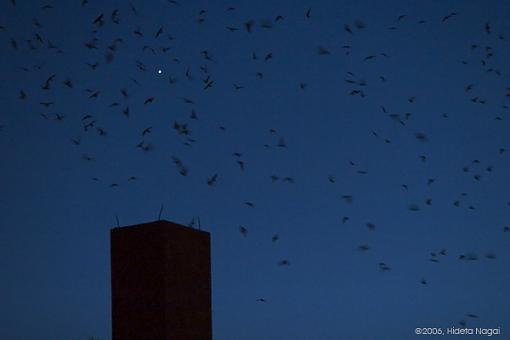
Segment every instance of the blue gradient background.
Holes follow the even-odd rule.
[[[131,1],[140,14],[134,15],[126,1],[91,1],[82,7],[79,1],[52,1],[50,10],[40,1],[2,1],[0,7],[1,85],[0,138],[0,266],[4,270],[0,283],[0,339],[111,339],[110,307],[109,232],[117,214],[122,226],[155,220],[163,203],[163,218],[186,225],[195,215],[212,235],[213,329],[215,339],[414,339],[414,327],[458,327],[462,319],[471,327],[501,327],[503,337],[510,335],[510,233],[502,231],[509,223],[509,152],[499,153],[500,148],[510,149],[508,103],[510,40],[510,3],[506,1],[180,1],[178,6],[165,1]],[[37,33],[61,48],[62,55],[36,42],[32,52],[24,41]],[[186,122],[196,143],[188,146],[172,127],[174,121]],[[94,129],[84,132],[81,118],[92,114],[97,125],[109,133],[101,137]],[[104,63],[105,48],[117,37],[122,38],[111,64]],[[413,113],[404,126],[386,116],[381,105],[390,113]],[[189,169],[189,175],[181,177],[171,159],[177,155]],[[202,65],[207,65],[214,86],[204,91]],[[92,20],[104,12],[105,23],[94,36]],[[143,45],[172,47],[168,53],[142,51]],[[368,83],[363,87],[347,83],[348,71]],[[270,175],[291,176],[296,183],[271,182]],[[431,252],[449,251],[437,264],[429,261]],[[146,153],[134,147],[143,139],[155,148]],[[461,261],[458,256],[472,252],[479,255],[479,261]],[[83,44],[96,35],[99,49],[87,50]],[[51,74],[57,74],[48,92],[40,87]],[[233,153],[240,152],[247,168],[241,172]],[[251,34],[245,31],[242,24],[252,18],[256,23]],[[117,7],[121,24],[113,24],[108,16]],[[86,88],[101,91],[98,99],[88,99]],[[271,30],[259,27],[259,20],[274,21]],[[348,95],[354,89],[363,89],[366,98]],[[207,178],[218,173],[217,185],[207,186]],[[329,49],[331,55],[317,55],[319,45]],[[419,131],[428,135],[425,143],[414,138]],[[379,272],[378,263],[384,262],[393,270]],[[357,18],[367,24],[364,30],[354,28]],[[147,72],[137,70],[136,59],[146,64]],[[127,120],[120,111],[129,105],[131,117]],[[61,84],[67,78],[73,79],[73,90]],[[367,253],[356,250],[363,243],[372,247]],[[346,204],[341,195],[353,195],[353,204]],[[494,56],[485,58],[485,46],[493,48]],[[138,26],[145,35],[139,39],[132,33]],[[408,211],[410,203],[420,204],[420,211]],[[153,132],[142,138],[141,131],[151,125]],[[131,94],[126,101],[119,92],[123,87]],[[488,100],[486,104],[472,103],[475,96]],[[207,50],[214,61],[203,60],[202,51]],[[201,8],[206,10],[203,23],[197,22]],[[493,30],[489,36],[483,29],[488,20]],[[198,121],[188,119],[192,108],[197,112]],[[165,33],[156,40],[153,35],[162,26]],[[83,154],[95,156],[95,162],[83,161]],[[240,224],[249,230],[245,238],[239,232]],[[20,44],[17,50],[10,47],[11,37]],[[18,99],[20,90],[27,92],[27,101]],[[441,19],[452,12],[459,13],[443,23]],[[85,63],[100,62],[94,72]],[[346,23],[354,30],[352,36],[343,29]],[[47,110],[38,103],[55,101]],[[62,122],[54,119],[56,113],[66,115]],[[489,251],[497,256],[493,260],[483,257]],[[289,147],[277,148],[280,137]],[[182,97],[194,99],[194,105],[184,103]],[[465,85],[473,83],[473,91],[464,92]],[[156,97],[153,104],[142,104],[149,97]],[[79,147],[69,140],[81,136]],[[274,233],[281,236],[277,242],[270,241]],[[291,266],[277,266],[285,258]],[[347,56],[343,45],[353,46]],[[43,28],[32,26],[35,17]],[[238,27],[231,33],[224,26]],[[235,91],[233,83],[245,86]],[[374,232],[365,223],[376,224]],[[277,14],[285,18],[274,23]],[[501,76],[487,70],[501,70]],[[185,77],[188,68],[193,80]],[[170,85],[169,76],[178,80]]]

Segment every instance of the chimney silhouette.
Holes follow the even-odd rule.
[[[131,226],[114,228],[110,230],[111,253],[112,321],[112,340],[167,340],[212,340],[211,288],[210,233],[187,227],[163,220],[153,222]]]

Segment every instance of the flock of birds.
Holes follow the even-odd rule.
[[[140,77],[155,71],[143,60],[149,56],[163,56],[180,71],[168,75],[160,69],[154,76],[166,78],[165,86],[176,86],[182,82],[193,84],[193,91],[207,93],[218,87],[230,87],[233,93],[251,90],[244,82],[225,83],[220,75],[214,73],[215,66],[221,59],[220,51],[204,50],[199,52],[200,65],[190,65],[173,46],[179,39],[179,31],[171,33],[163,24],[154,30],[141,24],[142,13],[135,3],[126,2],[125,7],[99,11],[89,21],[90,37],[81,43],[84,59],[89,55],[104,57],[84,62],[92,75],[114,64],[127,45],[136,47],[138,57],[134,57],[129,69],[124,70],[130,84],[118,90],[116,99],[104,98],[105,89],[94,87],[82,87],[80,81],[67,76],[57,69],[48,69],[44,62],[21,66],[22,70],[30,74],[31,84],[19,89],[18,96],[13,101],[28,102],[40,97],[51,98],[38,101],[40,119],[61,123],[70,120],[79,121],[80,127],[77,133],[67,137],[70,143],[76,147],[84,162],[96,162],[95,154],[82,149],[82,142],[94,134],[106,139],[112,135],[111,130],[104,127],[102,117],[85,108],[86,113],[77,118],[61,112],[61,102],[65,102],[66,91],[75,91],[94,104],[100,99],[108,102],[103,109],[118,114],[119,118],[128,120],[134,115],[139,115],[160,99],[156,96],[136,97],[137,89],[145,86]],[[191,127],[201,121],[201,114],[193,93],[176,98],[189,109],[187,117],[172,119],[166,127],[148,125],[139,127],[139,134],[131,141],[133,152],[150,154],[156,148],[151,139],[155,131],[171,128],[183,145],[191,148],[199,142]],[[0,38],[12,49],[3,53],[31,53],[34,57],[43,52],[48,56],[66,55],[67,47],[59,42],[58,38],[45,34],[45,28],[54,23],[35,17],[31,19],[32,33],[22,37],[9,27],[0,24]],[[460,63],[498,77],[504,77],[504,71],[497,65],[493,65],[492,60],[500,45],[507,42],[504,34],[495,30],[490,21],[480,22],[480,30],[485,33],[486,41],[471,43],[466,49],[470,56]],[[284,23],[314,20],[314,7],[303,9],[301,18],[290,17],[276,12],[273,19],[257,20],[253,19],[224,23],[224,30],[232,35],[232,43],[239,39],[239,34],[258,34],[257,30],[274,30]],[[493,112],[497,109],[504,113],[494,115],[494,124],[501,124],[509,108],[506,103],[510,97],[510,87],[501,88],[498,105],[485,97],[478,84],[474,82],[461,85],[466,95],[466,101],[487,107],[487,111]],[[352,50],[358,34],[370,26],[362,20],[357,19],[341,26],[346,43],[341,48],[341,57],[358,58],[360,62],[371,63],[377,60],[391,58],[386,52],[380,52],[358,57]],[[461,16],[462,12],[452,11],[436,18],[418,19],[402,14],[393,19],[386,29],[392,31],[412,28],[412,25],[447,25]],[[378,104],[377,110],[407,131],[417,142],[426,145],[430,137],[424,131],[413,131],[413,112],[395,112],[388,105]],[[467,160],[459,172],[472,178],[473,182],[481,182],[497,171],[491,162],[481,159]],[[367,80],[348,70],[343,78],[349,89],[344,95],[365,100],[370,97],[370,87]],[[267,127],[269,139],[260,146],[269,150],[286,150],[292,147],[276,127]],[[496,260],[496,254],[490,250],[483,253],[469,252],[453,255],[460,261]],[[279,56],[270,51],[255,51],[246,57],[246,62],[269,63]],[[190,167],[182,156],[174,155],[170,158],[177,173],[184,178],[190,175]],[[451,204],[452,208],[477,209],[476,203],[468,200],[469,192],[462,192]],[[251,161],[244,153],[236,151],[230,155],[240,172],[245,172]],[[194,14],[191,24],[204,25],[211,19],[209,9],[201,9]],[[271,174],[268,181],[297,185],[300,180],[286,174]],[[434,204],[434,197],[425,197],[424,201],[408,203],[408,211],[416,212]],[[437,263],[452,254],[445,247],[430,252],[428,262]],[[326,46],[315,46],[317,58],[338,57],[338,52]],[[221,172],[212,172],[202,181],[209,187],[220,185],[223,179]],[[112,189],[139,180],[142,176],[134,174],[123,180],[104,184]],[[382,132],[369,129],[368,133],[378,142],[392,144],[393,140]],[[351,160],[347,160],[355,175],[370,176],[371,172]],[[171,11],[183,11],[188,5],[184,2],[167,0]],[[486,152],[507,158],[508,151],[504,144]],[[423,178],[424,186],[430,187],[445,179],[433,177]],[[340,196],[346,206],[355,203],[355,195],[345,193]],[[244,225],[238,225],[239,237],[250,238],[250,229]],[[392,264],[380,261],[377,268],[384,273],[393,271]],[[49,3],[40,6],[41,16],[57,9]],[[109,29],[125,33],[107,41],[104,37]],[[257,81],[262,81],[269,76],[262,68],[253,75]],[[334,174],[324,173],[323,180],[335,185],[338,180]],[[297,91],[307,91],[310,81],[300,81],[295,87]],[[411,95],[405,98],[409,105],[419,105],[419,96]],[[417,162],[426,164],[433,155],[418,154]],[[275,263],[280,267],[291,266],[291,259],[283,258]],[[371,246],[365,242],[355,248],[360,252],[371,251]],[[377,232],[378,226],[373,222],[365,222],[368,232]],[[84,0],[76,5],[85,8],[95,6],[94,1]],[[467,313],[459,324],[465,327],[467,318],[478,318],[477,314]],[[388,75],[376,75],[377,81],[384,84],[390,82]],[[503,236],[510,237],[510,224],[499,229]],[[352,223],[351,216],[341,216],[339,225]],[[9,133],[9,125],[0,121],[0,133]],[[404,193],[411,190],[409,183],[399,183],[400,189]],[[249,208],[256,208],[256,202],[245,201],[241,203]],[[228,129],[220,123],[216,128],[219,135]],[[234,6],[223,9],[227,14],[239,11]],[[274,233],[270,242],[277,243],[282,235]],[[194,227],[201,222],[194,217],[187,225]],[[430,281],[425,277],[416,280],[426,287]],[[102,177],[90,177],[92,182],[103,183]],[[10,6],[14,10],[20,5],[14,0],[10,0]],[[450,119],[447,113],[440,113],[440,119]],[[259,297],[256,302],[267,303],[266,298]],[[504,202],[509,208],[510,202]]]

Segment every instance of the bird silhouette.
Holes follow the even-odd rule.
[[[280,260],[278,263],[278,266],[290,266],[290,261],[289,261],[285,259],[284,260]]]
[[[213,176],[207,178],[207,184],[210,186],[214,186],[217,182],[218,178],[218,174],[216,174],[212,175]]]

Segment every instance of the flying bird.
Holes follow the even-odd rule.
[[[285,260],[282,260],[278,262],[278,266],[290,266],[290,262],[288,260],[284,259]]]
[[[218,174],[215,174],[213,175],[207,179],[207,184],[210,186],[214,186],[216,183],[218,179]]]

